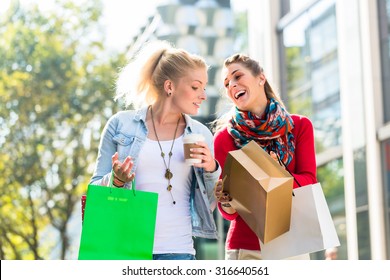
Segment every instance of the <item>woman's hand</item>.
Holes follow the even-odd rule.
[[[131,158],[131,157],[128,156],[122,163],[118,160],[118,152],[116,152],[112,157],[112,168],[114,172],[114,178],[113,185],[119,187],[123,187],[125,183],[130,182],[134,179],[135,175],[134,173],[130,173],[133,166],[133,162]]]
[[[203,168],[207,172],[212,172],[216,171],[217,167],[217,163],[212,154],[206,142],[201,141],[194,143],[197,145],[202,147],[196,148],[191,148],[190,150],[191,154],[189,155],[193,158],[196,158],[201,159],[201,163],[194,163],[195,168],[196,167]]]
[[[280,165],[285,168],[286,167],[282,164],[277,155],[274,151],[270,151],[269,155]]]
[[[236,211],[229,202],[233,201],[232,200],[229,193],[223,190],[223,184],[224,180],[220,179],[219,179],[215,185],[214,190],[214,195],[216,199],[221,205],[224,211],[230,214],[232,214],[236,212]]]

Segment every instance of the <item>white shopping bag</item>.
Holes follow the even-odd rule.
[[[283,259],[303,254],[315,252],[340,245],[339,239],[324,195],[320,183],[309,185],[294,189],[294,195],[292,199],[291,220],[289,231],[270,241],[264,244],[259,240],[261,248],[261,253],[262,259]]]

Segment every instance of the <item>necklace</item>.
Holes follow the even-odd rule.
[[[171,147],[168,156],[168,163],[166,162],[165,157],[165,153],[164,153],[158,137],[154,121],[153,111],[152,110],[152,106],[150,106],[151,116],[154,132],[161,152],[161,156],[163,160],[166,169],[165,173],[165,177],[168,181],[167,192],[168,190],[172,198],[173,204],[177,204],[173,197],[172,193],[172,189],[171,180],[173,176],[173,174],[170,169],[170,166],[171,158],[173,154],[172,152],[174,145],[179,124],[181,119],[181,115],[178,119]]]

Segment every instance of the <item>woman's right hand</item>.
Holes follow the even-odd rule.
[[[123,187],[125,183],[130,182],[134,179],[135,175],[136,174],[132,173],[131,172],[133,166],[133,163],[132,158],[128,156],[125,160],[121,163],[118,158],[118,152],[116,152],[112,157],[112,168],[114,172],[114,180],[113,184],[118,187]]]
[[[232,199],[230,197],[229,193],[225,191],[224,193],[223,188],[223,183],[222,179],[219,179],[215,185],[214,190],[214,195],[218,202],[225,203],[230,202]]]
[[[232,200],[229,193],[225,191],[223,191],[223,180],[221,179],[219,179],[215,185],[214,190],[214,196],[215,196],[217,201],[221,203],[221,205],[225,212],[232,214],[236,212],[229,202],[233,201]]]

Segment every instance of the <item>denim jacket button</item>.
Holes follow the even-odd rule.
[[[203,194],[206,194],[206,191],[204,189]]]

